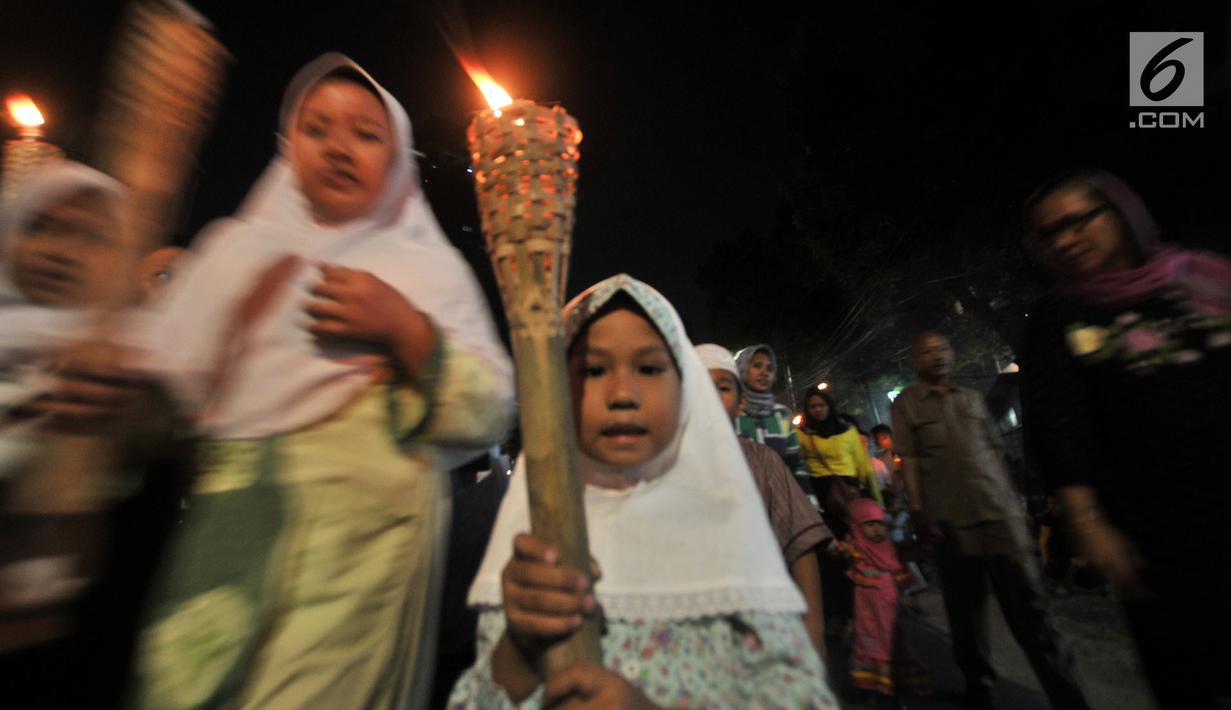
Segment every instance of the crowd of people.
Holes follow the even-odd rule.
[[[126,189],[89,167],[67,161],[30,176],[0,214],[0,649],[6,696],[36,707],[427,707],[432,693],[449,522],[448,471],[505,440],[514,419],[513,369],[472,272],[443,234],[419,185],[408,116],[396,99],[350,59],[330,53],[293,77],[280,113],[280,148],[235,215],[209,226],[186,254],[142,252],[121,239]],[[1071,650],[1052,624],[1035,541],[1006,467],[1000,432],[980,393],[956,382],[952,346],[939,332],[920,332],[910,352],[918,378],[892,402],[892,419],[865,430],[827,391],[806,392],[800,424],[775,395],[777,360],[772,345],[693,345],[673,306],[650,285],[621,274],[589,287],[563,308],[567,362],[592,569],[565,568],[552,544],[531,532],[524,460],[516,462],[465,600],[476,615],[473,661],[442,696],[449,708],[614,707],[836,708],[829,653],[849,654],[849,681],[872,706],[902,706],[931,685],[906,631],[905,598],[929,587],[917,551],[933,558],[969,708],[993,708],[996,675],[989,655],[987,598],[994,596],[1053,708],[1089,707]],[[1211,546],[1227,537],[1225,462],[1231,461],[1231,261],[1167,245],[1138,196],[1113,176],[1093,170],[1058,177],[1026,200],[1024,247],[1055,285],[1032,312],[1019,356],[1028,451],[1052,492],[1044,561],[1105,579],[1123,604],[1150,688],[1161,708],[1214,707],[1225,626]],[[601,664],[579,663],[548,678],[543,650],[590,619],[601,622]]]

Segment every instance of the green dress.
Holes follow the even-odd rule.
[[[440,528],[447,513],[447,483],[436,461],[439,444],[482,447],[498,441],[507,428],[510,412],[493,404],[494,380],[481,360],[442,343],[424,372],[422,392],[405,383],[375,384],[335,416],[305,429],[269,438],[207,442],[185,523],[174,540],[142,635],[131,706],[142,708],[318,707],[331,709],[400,707],[427,691],[428,682],[415,678],[431,668],[430,640],[423,646],[434,614],[432,572],[443,564]]]

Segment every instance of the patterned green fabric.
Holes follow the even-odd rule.
[[[748,439],[770,446],[781,456],[789,469],[798,476],[806,477],[808,473],[801,454],[797,431],[792,421],[794,415],[788,408],[780,404],[775,404],[772,415],[765,417],[755,417],[742,413],[736,418],[736,428],[739,435]]]
[[[504,435],[510,413],[491,403],[492,377],[480,360],[442,344],[423,380],[424,393],[410,386],[376,385],[334,417],[307,429],[261,440],[220,441],[207,444],[184,524],[172,545],[147,615],[130,705],[139,708],[238,708],[257,707],[402,708],[411,694],[429,609],[443,482],[437,463],[440,444],[487,445]]]
[[[385,393],[377,389],[333,420],[306,431],[265,440],[216,442],[207,446],[208,458],[189,503],[187,518],[174,544],[141,642],[140,681],[134,703],[137,707],[170,708],[328,705],[332,707],[396,706],[405,692],[402,677],[412,671],[430,564],[440,483],[434,471],[405,456],[385,431]]]
[[[179,533],[161,575],[163,580],[150,616],[158,620],[143,632],[143,674],[148,680],[137,705],[144,707],[206,707],[218,698],[234,691],[243,681],[244,669],[254,660],[257,619],[270,613],[267,575],[280,540],[288,508],[276,476],[277,445],[275,440],[212,443],[201,447],[200,472],[188,522]]]

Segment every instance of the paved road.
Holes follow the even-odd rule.
[[[1113,598],[1095,593],[1078,593],[1073,596],[1051,599],[1056,625],[1072,646],[1092,707],[1096,710],[1156,710],[1137,668],[1133,646]],[[931,674],[935,692],[931,697],[908,701],[910,710],[935,710],[961,708],[962,677],[953,662],[949,635],[938,585],[917,596],[920,613],[908,621],[908,633],[916,651]],[[1014,641],[996,603],[990,603],[992,661],[1000,676],[995,692],[998,707],[1007,710],[1041,710],[1049,706],[1023,654]],[[846,708],[862,707],[860,695],[850,685],[846,670],[845,656],[849,651],[831,645],[830,652],[833,683]]]

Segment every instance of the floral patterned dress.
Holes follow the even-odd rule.
[[[608,621],[602,640],[604,665],[641,689],[654,702],[666,708],[839,708],[824,682],[824,670],[798,616],[757,612],[739,615],[682,621]],[[480,614],[477,636],[478,661],[456,682],[448,706],[450,710],[489,709],[532,709],[541,707],[542,687],[520,704],[513,703],[492,677],[490,654],[506,627],[502,609],[486,607]]]

